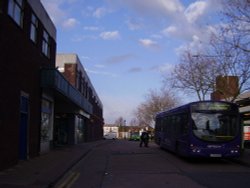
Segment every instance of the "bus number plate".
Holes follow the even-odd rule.
[[[210,157],[222,157],[222,155],[220,154],[210,154]]]

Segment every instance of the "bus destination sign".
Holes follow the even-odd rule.
[[[210,103],[202,102],[204,103],[200,103],[194,104],[192,105],[192,109],[193,111],[200,110],[209,110],[207,111],[211,110],[222,111],[226,111],[231,109],[231,106],[229,104],[225,103],[213,102],[214,103],[208,102]]]

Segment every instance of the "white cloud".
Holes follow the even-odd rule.
[[[173,70],[174,66],[175,65],[168,63],[164,63],[166,64],[162,64],[157,66],[152,67],[151,69],[157,72],[164,73],[169,73]]]
[[[78,23],[78,21],[74,18],[70,18],[66,20],[65,20],[62,25],[63,25],[64,28],[71,28],[75,27]]]
[[[205,46],[201,39],[196,35],[195,34],[192,38],[192,41],[188,43],[182,45],[175,50],[177,54],[181,54],[183,52],[187,50],[191,50],[195,55],[195,53],[203,51],[204,46]]]
[[[179,0],[135,0],[120,0],[120,6],[122,6],[126,5],[136,11],[144,14],[153,15],[167,15],[171,14],[175,12],[180,12],[182,11],[184,7],[182,5]],[[109,2],[114,3],[112,4],[117,4],[116,0],[109,0]]]
[[[91,40],[96,40],[98,37],[94,35],[80,35],[78,36],[73,36],[71,39],[72,42],[82,42],[82,41],[90,39]]]
[[[207,2],[203,1],[197,1],[193,3],[186,9],[184,13],[188,21],[188,22],[193,23],[198,19],[200,18],[206,13],[208,6]]]
[[[166,63],[168,64],[163,64],[163,65],[159,67],[159,70],[161,73],[172,72],[172,71],[174,67],[174,65],[172,64]]]
[[[89,31],[96,31],[100,30],[100,28],[96,26],[84,26],[84,28],[82,29]]]
[[[159,46],[157,42],[150,39],[139,39],[139,44],[140,44],[145,47],[148,48],[159,48]]]
[[[210,41],[212,32],[213,33],[217,33],[219,28],[215,25],[214,26],[210,25],[211,26],[205,26],[207,27],[200,28],[200,30],[197,29],[196,35],[195,32],[192,37],[191,35],[191,39],[189,43],[186,43],[182,45],[175,50],[177,54],[184,51],[188,49],[193,51],[195,54],[198,51],[202,52],[202,51],[206,50],[206,47]]]
[[[161,33],[165,36],[167,37],[181,39],[181,40],[190,41],[192,40],[193,35],[199,35],[201,28],[195,25],[190,24],[186,22],[181,22],[175,25],[171,25],[164,29],[163,29]]]
[[[45,8],[49,15],[55,25],[64,27],[65,28],[71,28],[75,26],[76,26],[77,23],[79,23],[76,19],[71,17],[70,14],[71,11],[70,10],[71,6],[78,2],[75,0],[41,0],[41,2]],[[62,8],[66,6],[68,7],[66,8]]]
[[[102,71],[91,70],[86,68],[85,70],[87,70],[85,71],[91,74],[94,74],[99,75],[111,77],[115,78],[119,76],[118,75],[114,73]]]
[[[162,30],[161,34],[167,37],[173,37],[182,40],[188,41],[193,41],[193,36],[202,37],[203,32],[208,32],[204,30],[208,28],[202,26],[202,23],[209,23],[209,14],[213,12],[218,11],[220,2],[215,0],[198,0],[193,2],[189,6],[185,7],[181,0],[135,0],[109,0],[109,2],[115,4],[115,5],[119,4],[120,8],[124,8],[125,7],[130,9],[137,13],[139,17],[135,19],[131,19],[126,22],[130,30],[136,30],[141,29],[146,26],[144,19],[138,22],[140,16],[148,16],[149,19],[145,20],[148,21],[155,21],[157,17],[158,22],[154,24],[154,28],[160,25],[165,24],[166,28]],[[145,47],[155,48],[160,46],[156,42],[150,39],[142,39],[138,41]]]
[[[106,8],[102,7],[101,7],[99,8],[98,8],[94,11],[93,16],[97,18],[100,18],[104,16],[104,14],[105,16],[107,12],[108,12]]]
[[[160,9],[162,8],[167,12],[181,12],[183,10],[183,6],[182,5],[179,1],[180,0],[156,0],[154,1],[148,0],[148,2],[150,6],[154,5],[154,3],[156,3],[155,6],[156,9]]]
[[[129,20],[127,20],[126,23],[129,29],[132,30],[138,30],[142,28],[143,26],[142,22],[137,20],[131,19]]]
[[[119,31],[105,31],[107,32],[102,32],[99,36],[104,40],[113,40],[120,39],[120,36]]]
[[[168,35],[169,34],[176,33],[177,29],[176,26],[172,26],[174,25],[168,27],[162,31],[164,33],[162,34]]]
[[[50,16],[50,17],[54,23],[55,25],[60,24],[65,17],[66,15],[65,11],[60,8],[60,2],[58,1],[45,0],[41,0],[41,2]]]

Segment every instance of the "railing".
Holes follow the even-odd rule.
[[[54,69],[42,69],[41,72],[41,86],[43,87],[47,87],[55,89],[73,102],[80,107],[85,111],[91,114],[93,113],[93,108],[92,106],[84,96],[74,87],[70,84],[58,70]]]

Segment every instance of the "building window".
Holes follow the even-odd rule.
[[[32,14],[31,18],[31,22],[30,35],[30,39],[34,42],[36,43],[37,41],[38,24],[38,20],[36,16],[33,14]]]
[[[9,0],[8,9],[8,13],[14,20],[19,26],[22,26],[23,14],[23,0]]]
[[[48,57],[50,56],[50,52],[49,54],[50,50],[49,37],[49,36],[47,32],[45,30],[43,33],[42,47],[42,51],[44,54],[45,55]]]

